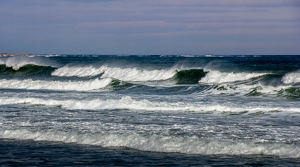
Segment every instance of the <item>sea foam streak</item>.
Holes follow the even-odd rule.
[[[174,152],[190,154],[215,155],[217,154],[234,155],[266,155],[279,156],[283,158],[300,158],[300,149],[298,146],[281,143],[256,143],[256,141],[246,140],[239,140],[237,141],[205,138],[201,139],[197,137],[177,137],[154,135],[141,135],[133,133],[129,134],[101,134],[103,133],[96,134],[90,133],[86,134],[71,132],[49,131],[37,131],[33,132],[25,129],[21,130],[2,130],[0,132],[0,138],[11,139],[42,141],[57,141],[67,143],[71,143],[92,145],[96,145],[104,147],[126,147],[144,151],[165,152]]]
[[[29,79],[21,80],[11,79],[13,80],[8,80],[4,79],[0,80],[0,88],[5,89],[31,89],[52,90],[73,91],[87,91],[94,90],[106,87],[107,86],[111,83],[112,79],[110,78],[107,78],[103,79],[97,79],[86,81],[55,81],[35,80]]]

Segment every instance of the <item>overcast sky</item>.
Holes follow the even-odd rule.
[[[198,55],[207,54],[223,55],[250,54],[300,54],[300,0],[0,0],[0,52],[16,53],[21,52],[36,54],[194,54]]]

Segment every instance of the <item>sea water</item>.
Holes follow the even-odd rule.
[[[175,55],[171,56],[149,55],[29,55],[25,56],[0,56],[0,144],[2,149],[0,153],[0,165],[39,165],[43,166],[60,165],[115,165],[119,166],[146,165],[164,165],[179,166],[202,165],[211,166],[236,165],[297,166],[300,161],[300,56],[193,56]]]

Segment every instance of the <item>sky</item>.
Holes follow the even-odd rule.
[[[216,55],[300,55],[300,0],[0,0],[0,53],[6,52],[11,53],[50,54],[124,54],[147,55],[151,54],[170,55],[188,54],[197,55],[211,54]]]

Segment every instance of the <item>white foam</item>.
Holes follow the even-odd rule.
[[[257,106],[253,107],[253,105],[249,106],[238,106],[235,104],[228,104],[224,105],[212,103],[208,104],[201,102],[197,103],[183,102],[160,102],[145,100],[133,100],[130,96],[126,96],[119,99],[111,99],[103,100],[99,99],[83,100],[55,100],[51,99],[31,98],[23,98],[13,97],[9,98],[1,97],[0,100],[0,105],[15,104],[27,104],[40,105],[55,106],[59,106],[63,108],[71,110],[86,109],[90,110],[113,109],[124,109],[132,111],[136,111],[141,112],[141,111],[162,112],[192,112],[203,113],[212,112],[216,114],[223,113],[242,113],[246,111],[247,113],[266,112],[266,113],[274,111],[286,113],[299,113],[300,109],[296,107],[289,107],[263,106]]]
[[[202,78],[199,82],[200,83],[205,83],[209,84],[214,83],[224,83],[231,82],[242,81],[249,80],[249,79],[261,76],[266,75],[266,73],[249,73],[243,72],[239,73],[229,72],[231,73],[226,72],[214,71],[209,71],[206,75],[206,76]]]
[[[105,77],[109,77],[118,79],[124,81],[150,81],[165,80],[173,77],[176,73],[177,72],[173,69],[167,70],[141,70],[134,68],[124,68],[126,69],[118,68],[108,68],[102,76],[102,78]]]
[[[216,154],[235,155],[266,155],[279,156],[285,158],[300,158],[300,147],[296,145],[280,143],[257,143],[252,140],[228,140],[204,138],[202,139],[195,136],[189,137],[179,137],[169,136],[151,135],[127,134],[123,134],[85,133],[87,134],[72,132],[64,132],[51,130],[47,131],[32,131],[24,129],[19,130],[0,130],[0,138],[24,140],[45,141],[57,141],[67,143],[71,143],[92,145],[96,145],[104,147],[126,147],[144,151],[165,152],[173,152],[189,154],[216,155]]]
[[[57,67],[58,65],[58,64],[44,57],[25,56],[24,56],[12,56],[8,57],[2,58],[0,60],[0,64],[6,65],[6,67],[11,67],[15,70],[17,70],[23,66],[26,65],[30,64],[35,65],[44,66],[48,66]]]
[[[30,79],[22,80],[18,80],[14,79],[8,80],[4,79],[0,80],[0,88],[5,89],[32,89],[53,90],[74,91],[86,91],[95,90],[106,87],[107,86],[111,83],[112,79],[110,78],[107,78],[103,79],[97,79],[86,81],[55,81],[35,80]]]
[[[176,74],[176,70],[174,69],[158,70],[145,70],[134,68],[125,68],[111,67],[104,65],[98,68],[90,66],[84,67],[71,67],[67,66],[60,68],[56,70],[51,74],[54,76],[69,76],[67,77],[73,76],[82,77],[95,76],[100,74],[102,73],[104,74],[100,77],[103,78],[113,78],[118,79],[124,81],[135,81],[139,82],[144,81],[150,81],[165,80],[171,78]]]
[[[105,69],[103,68],[96,68],[92,66],[83,67],[79,67],[75,66],[75,67],[64,66],[64,67],[57,69],[51,74],[54,76],[59,76],[70,77],[74,76],[79,77],[86,77],[95,76],[100,74],[104,72]]]
[[[291,73],[285,74],[285,76],[283,76],[282,81],[284,84],[289,84],[300,83],[300,72],[293,72]]]

